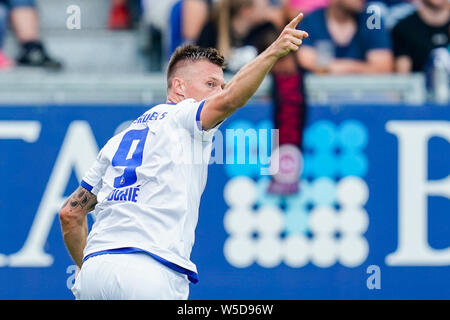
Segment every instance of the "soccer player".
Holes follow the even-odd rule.
[[[224,58],[214,49],[206,49],[190,45],[179,47],[170,59],[167,75],[168,86],[166,103],[151,108],[131,124],[129,128],[110,139],[99,153],[95,162],[82,180],[81,185],[67,200],[59,214],[64,240],[70,254],[80,269],[72,291],[77,299],[143,299],[147,300],[166,299],[188,299],[189,281],[196,283],[198,279],[196,268],[190,259],[198,217],[199,202],[206,182],[208,160],[194,163],[176,161],[211,153],[213,135],[221,123],[250,99],[275,63],[290,52],[298,49],[307,33],[296,29],[303,16],[299,14],[285,28],[274,42],[265,51],[244,67],[225,86],[223,70]],[[94,222],[88,235],[86,214],[94,209]],[[183,130],[188,133],[179,139],[174,138],[174,132]]]

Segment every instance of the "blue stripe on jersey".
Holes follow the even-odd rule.
[[[81,188],[82,187],[88,190],[88,191],[92,191],[93,187],[94,186],[92,186],[84,181],[85,180],[82,180],[80,186],[81,184]]]
[[[125,248],[120,248],[100,251],[92,253],[83,258],[83,263],[90,258],[100,255],[109,254],[118,254],[141,253],[145,253],[149,255],[156,260],[167,267],[177,272],[187,275],[188,279],[194,284],[199,281],[198,276],[195,272],[187,269],[168,261],[161,257],[152,253],[138,248],[132,247],[123,247]]]
[[[199,130],[203,130],[203,129],[200,122],[200,115],[204,105],[204,103],[207,101],[205,100],[201,102],[198,108],[196,116],[196,120]]]

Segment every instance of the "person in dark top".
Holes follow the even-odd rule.
[[[305,17],[302,26],[309,30],[310,37],[304,40],[302,48],[296,53],[302,67],[309,71],[321,73],[341,74],[356,73],[387,73],[393,71],[393,57],[390,38],[380,17],[374,17],[365,12],[365,0],[330,0],[329,6],[315,11]]]
[[[424,71],[426,65],[429,59],[430,53],[436,48],[449,46],[450,32],[450,3],[446,0],[421,0],[420,6],[419,4],[417,11],[400,21],[394,28],[392,33],[394,46],[394,52],[396,59],[396,71],[403,73]]]
[[[181,21],[182,27],[182,34],[183,38],[186,43],[191,43],[195,42],[203,28],[206,23],[209,19],[211,14],[212,6],[212,0],[183,0],[182,11],[182,17]]]
[[[203,47],[212,47],[216,48],[224,55],[228,62],[226,70],[233,73],[239,70],[242,66],[256,57],[258,53],[262,52],[278,35],[277,26],[273,23],[271,18],[273,15],[268,1],[264,0],[220,0],[214,9],[211,19],[204,26],[196,42],[197,45]]]

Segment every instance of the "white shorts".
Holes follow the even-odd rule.
[[[95,256],[90,258],[84,262],[81,269],[76,278],[72,291],[77,300],[187,300],[189,293],[189,281],[185,275],[172,270],[163,265],[150,256],[144,253],[131,253],[129,254],[107,254]]]

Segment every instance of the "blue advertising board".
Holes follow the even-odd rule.
[[[419,107],[397,106],[364,106],[310,107],[304,134],[303,168],[299,181],[300,193],[290,196],[277,196],[266,193],[269,177],[260,173],[265,164],[260,156],[264,138],[260,133],[272,130],[271,105],[253,103],[238,111],[222,124],[217,146],[223,145],[222,150],[213,150],[213,162],[209,167],[208,182],[202,197],[196,239],[191,258],[198,267],[200,282],[191,286],[190,299],[450,299],[450,108],[428,105]],[[0,299],[74,299],[70,289],[75,276],[75,269],[64,245],[57,213],[65,198],[72,193],[102,147],[113,134],[141,115],[148,107],[138,105],[100,106],[4,106],[0,110]],[[234,158],[243,149],[246,157],[257,154],[255,163],[240,164],[227,158],[230,149]],[[237,129],[242,129],[245,137],[241,141],[232,134]]]

